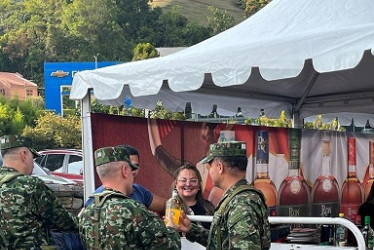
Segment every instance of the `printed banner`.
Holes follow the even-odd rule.
[[[374,150],[374,134],[296,129],[276,128],[231,124],[222,124],[199,122],[157,120],[92,113],[92,129],[94,150],[100,147],[127,144],[134,146],[138,149],[140,157],[140,171],[137,182],[148,188],[151,192],[166,198],[170,197],[173,175],[176,169],[186,162],[194,163],[198,168],[203,178],[204,197],[216,204],[224,193],[218,188],[213,186],[207,166],[199,162],[209,153],[209,144],[227,140],[246,141],[247,147],[248,164],[246,175],[247,180],[263,192],[271,215],[286,216],[338,216],[338,212],[344,212],[347,219],[353,217],[367,196],[374,178],[373,154]],[[96,176],[96,186],[101,184]]]

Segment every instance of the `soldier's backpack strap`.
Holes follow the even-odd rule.
[[[24,175],[18,172],[9,172],[3,176],[0,177],[0,186],[4,184],[21,175]]]
[[[22,174],[18,172],[9,172],[3,176],[0,177],[0,187],[5,183],[9,182],[10,181],[23,174]],[[5,236],[4,232],[0,227],[0,236],[1,240],[4,245],[0,245],[0,249],[9,249],[10,245],[9,241],[5,238]],[[14,243],[14,247],[17,244],[18,240]]]
[[[245,185],[241,185],[234,190],[221,204],[217,212],[217,244],[218,250],[220,250],[222,249],[221,242],[221,224],[222,216],[224,212],[226,206],[232,199],[235,195],[244,191],[252,191],[258,194],[259,196],[262,200],[265,205],[265,198],[262,193],[258,190],[253,188],[254,187],[248,184],[243,184]]]
[[[93,220],[94,226],[95,239],[94,248],[95,249],[99,250],[99,232],[100,216],[101,210],[103,205],[107,199],[111,196],[116,196],[120,197],[129,198],[128,197],[120,193],[114,191],[108,190],[104,190],[103,192],[96,194],[93,195],[94,199],[94,215],[90,218]]]

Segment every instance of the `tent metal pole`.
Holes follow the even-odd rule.
[[[299,100],[296,104],[294,110],[294,112],[299,112],[299,111],[305,100],[310,91],[314,85],[320,74],[318,72],[314,72],[313,76],[311,80],[306,87],[306,88],[303,94]]]
[[[303,119],[301,119],[300,114],[298,111],[293,111],[292,114],[292,128],[303,128]]]
[[[93,150],[92,132],[91,123],[91,90],[89,89],[86,96],[81,100],[81,110],[82,132],[82,143],[83,161],[84,167],[83,171],[84,189],[84,201],[86,201],[90,195],[91,196],[95,189],[94,169]]]

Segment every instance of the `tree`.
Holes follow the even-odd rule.
[[[1,61],[9,61],[11,64],[9,71],[20,72],[27,78],[32,79],[40,85],[43,79],[43,63],[54,58],[54,42],[50,38],[55,36],[60,31],[59,27],[61,11],[64,7],[65,3],[58,0],[25,0],[23,1],[2,1],[0,15],[2,21],[0,28],[3,32],[0,32],[0,39],[2,58],[8,58]]]
[[[35,121],[39,115],[43,112],[44,108],[44,103],[39,100],[28,99],[24,101],[17,99],[8,100],[1,96],[0,101],[0,135],[11,134],[18,134],[22,133],[23,128],[27,125],[31,126],[35,126]]]
[[[246,3],[246,9],[245,7],[246,16],[248,17],[254,14],[267,5],[272,0],[247,0]]]
[[[22,132],[25,126],[24,117],[24,116],[21,111],[19,107],[18,106],[15,112],[14,111],[14,116],[12,117],[11,126],[10,134],[16,134],[14,135],[22,134]]]
[[[20,72],[25,78],[33,80],[39,87],[43,86],[44,62],[51,61],[59,62],[74,61],[93,61],[93,55],[100,54],[100,61],[131,61],[134,49],[138,43],[149,43],[156,47],[169,46],[190,46],[210,37],[211,29],[200,26],[184,17],[176,7],[172,11],[163,13],[162,8],[152,8],[149,0],[76,0],[72,1],[48,0],[5,0],[0,2],[0,71]],[[27,120],[28,115],[22,112]]]
[[[149,43],[140,43],[135,47],[134,51],[134,55],[132,59],[134,61],[150,58],[158,57],[159,55],[159,54],[155,47],[153,46]]]
[[[0,103],[0,135],[3,135],[10,134],[11,128],[10,130],[10,126],[12,118],[11,107],[10,109],[9,105]]]
[[[151,43],[156,47],[187,46],[191,46],[206,39],[210,37],[210,33],[211,29],[199,25],[195,22],[189,21],[186,17],[182,15],[179,6],[174,6],[170,11],[164,12],[161,14],[153,27],[153,37],[155,37],[155,41]]]
[[[33,143],[33,147],[38,150],[49,148],[72,148],[81,149],[81,122],[80,117],[75,116],[71,116],[64,118],[52,112],[46,112],[44,115],[39,117],[36,122],[36,126],[33,128],[27,125],[24,130],[22,135],[26,137],[31,139]]]
[[[223,11],[216,8],[210,5],[209,9],[211,12],[211,16],[208,17],[208,20],[209,26],[212,30],[212,35],[215,35],[221,32],[230,28],[235,25],[235,21],[233,17],[225,10]]]

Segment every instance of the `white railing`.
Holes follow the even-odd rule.
[[[268,221],[272,224],[339,224],[344,226],[350,230],[354,235],[356,239],[359,250],[366,250],[365,242],[363,236],[360,231],[355,224],[350,221],[346,219],[337,217],[338,218],[332,217],[290,217],[270,216]],[[211,216],[189,215],[190,221],[212,222],[213,216]]]

